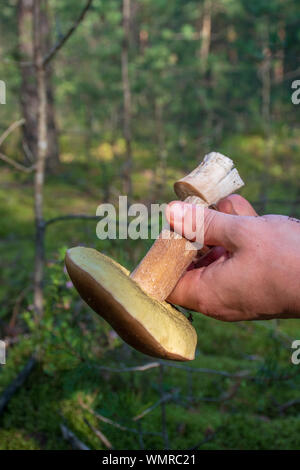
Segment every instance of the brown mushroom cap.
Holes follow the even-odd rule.
[[[136,349],[148,355],[165,359],[184,361],[193,360],[197,341],[196,331],[188,320],[183,314],[166,302],[160,302],[144,292],[134,280],[129,277],[129,271],[108,257],[94,249],[82,247],[76,247],[68,250],[65,259],[67,270],[74,285],[81,296],[92,309],[101,316],[112,326],[122,339]]]

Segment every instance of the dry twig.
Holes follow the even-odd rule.
[[[300,404],[300,399],[294,399],[286,402],[279,406],[279,411],[280,413],[284,413],[288,408],[293,406],[296,405]]]
[[[166,404],[164,399],[163,398],[163,392],[164,372],[164,367],[161,363],[160,365],[159,374],[159,388],[161,397],[160,401],[161,411],[162,431],[162,434],[164,443],[164,447],[165,449],[169,449],[169,439],[167,426],[166,411]]]
[[[16,299],[15,304],[13,308],[12,313],[8,326],[8,331],[11,332],[13,331],[16,325],[16,323],[17,317],[19,313],[20,307],[24,299],[28,292],[31,288],[31,286],[26,286],[20,293]]]
[[[91,5],[93,0],[88,0],[85,5],[80,14],[76,20],[69,29],[66,34],[62,37],[58,43],[54,45],[52,49],[46,55],[43,60],[43,66],[45,66],[52,60],[54,56],[63,46],[66,42],[76,30],[84,18],[89,9]]]
[[[80,398],[79,399],[79,403],[81,407],[82,408],[86,410],[94,416],[100,421],[110,425],[123,431],[132,432],[130,433],[140,434],[139,430],[134,428],[129,428],[114,421],[96,412],[85,404],[84,404]],[[144,431],[143,434],[161,436],[161,433]]]
[[[81,220],[79,219],[94,220],[99,220],[99,218],[100,216],[89,215],[83,214],[65,214],[67,215],[58,216],[53,218],[46,221],[45,222],[45,226],[48,226],[54,223],[61,221],[76,220],[76,219]]]
[[[1,397],[0,398],[0,414],[2,413],[5,408],[12,397],[16,392],[23,384],[32,371],[37,362],[35,358],[36,357],[31,357],[25,366],[17,376],[15,380],[5,389]]]
[[[3,133],[0,138],[0,146],[2,145],[4,141],[8,136],[9,135],[18,127],[24,124],[25,122],[25,121],[22,117],[22,119],[16,121],[11,124]]]
[[[32,172],[35,168],[35,164],[29,167],[27,167],[17,162],[16,162],[1,152],[0,153],[0,159],[12,166],[16,169],[20,171],[22,171],[28,173]],[[16,121],[9,126],[3,133],[0,137],[0,146],[1,146],[8,136],[18,127],[24,124],[25,120],[23,119],[19,119],[21,120]]]
[[[231,399],[235,396],[239,389],[241,384],[241,379],[238,379],[237,381],[233,383],[231,387],[229,387],[229,390],[223,393],[222,393],[220,397],[212,398],[208,397],[204,397],[199,399],[200,401],[213,402],[222,402],[220,403],[227,401]]]
[[[85,445],[76,435],[63,424],[60,424],[61,431],[64,439],[68,441],[71,445],[73,449],[80,450],[90,450],[90,448]]]
[[[174,393],[168,393],[170,394],[165,394],[162,398],[155,403],[139,414],[132,418],[133,421],[137,421],[139,420],[152,411],[160,405],[172,399],[174,395]]]
[[[30,173],[35,170],[36,166],[37,165],[33,165],[29,167],[27,167],[17,162],[16,162],[0,152],[0,159],[5,162],[12,166],[16,169],[18,170],[26,173]]]
[[[150,369],[159,367],[161,363],[157,362],[153,362],[151,363],[147,363],[143,365],[139,366],[128,367],[120,368],[112,368],[105,366],[97,366],[95,367],[99,370],[104,370],[106,371],[119,373],[126,372],[145,371]]]
[[[105,446],[109,449],[113,449],[113,447],[109,440],[106,437],[100,430],[95,428],[86,418],[84,418],[83,417],[84,421],[92,431]]]
[[[176,364],[170,363],[165,361],[163,362],[160,361],[143,364],[145,365],[138,366],[119,368],[113,368],[105,366],[92,366],[99,370],[104,370],[109,372],[120,373],[126,372],[145,371],[151,369],[160,367],[162,363],[164,367],[175,368],[188,371],[192,373],[205,373],[213,375],[218,375],[231,378],[235,378],[252,379],[253,377],[248,370],[244,370],[236,372],[231,373],[226,371],[206,368],[197,368]]]

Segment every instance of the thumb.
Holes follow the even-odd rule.
[[[240,243],[237,236],[237,227],[240,223],[239,216],[226,214],[195,204],[190,204],[179,201],[173,201],[167,206],[166,213],[166,217],[172,229],[179,234],[192,241],[199,240],[201,236],[198,235],[202,233],[202,243],[207,245],[222,246],[232,252]]]

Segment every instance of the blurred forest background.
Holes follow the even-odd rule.
[[[132,270],[150,246],[150,241],[99,241],[96,237],[96,208],[102,201],[117,203],[119,194],[127,194],[132,202],[165,202],[174,199],[173,182],[192,170],[208,151],[220,151],[233,159],[246,184],[241,193],[262,213],[279,213],[300,217],[300,156],[299,107],[291,102],[293,80],[300,79],[300,4],[295,0],[171,0],[79,0],[9,0],[1,6],[0,79],[6,83],[6,105],[0,105],[0,281],[0,337],[7,343],[7,364],[0,366],[0,449],[69,449],[73,448],[160,449],[300,449],[300,424],[299,367],[291,365],[291,341],[300,338],[300,322],[291,321],[226,324],[194,314],[194,322],[199,337],[196,361],[185,365],[156,361],[132,350],[80,300],[64,270],[63,261],[66,248],[79,244],[96,247]]]

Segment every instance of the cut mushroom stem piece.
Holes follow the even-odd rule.
[[[197,255],[197,251],[192,243],[165,228],[163,230],[146,255],[132,273],[131,276],[147,293],[153,296],[158,300],[165,300],[171,293],[180,278]],[[200,204],[205,207],[215,204],[221,199],[232,193],[244,185],[231,159],[219,153],[212,152],[205,156],[201,164],[187,176],[181,179],[174,184],[174,188],[178,197],[186,202],[196,204]],[[203,252],[207,251],[207,247],[203,247]]]
[[[184,315],[165,301],[197,253],[192,244],[185,239],[165,227],[149,251],[131,275],[125,268],[93,249],[80,247],[69,249],[66,255],[66,267],[74,285],[83,299],[100,315],[106,320],[126,342],[138,350],[151,356],[174,360],[185,361],[194,359],[197,340],[197,335],[192,325]],[[243,183],[236,169],[234,169],[232,160],[218,153],[213,152],[205,156],[204,160],[193,172],[175,183],[174,188],[178,197],[187,202],[209,206],[241,187]]]

